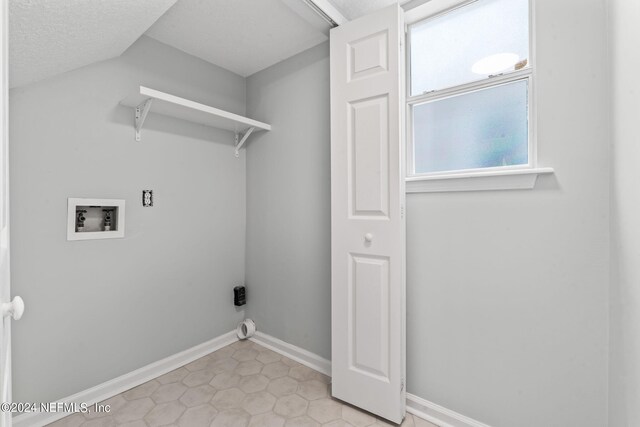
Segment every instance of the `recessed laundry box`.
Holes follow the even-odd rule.
[[[97,239],[120,238],[124,238],[125,214],[125,200],[119,199],[102,199],[68,198],[68,205],[67,240],[88,240]]]

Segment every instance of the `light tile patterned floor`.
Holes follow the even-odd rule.
[[[375,425],[393,425],[331,398],[329,378],[296,362],[249,341],[238,341],[187,365],[102,402],[111,405],[112,410],[108,413],[75,414],[49,425],[57,427],[108,427],[112,426],[141,427],[169,426],[192,427],[208,426],[243,427],[321,426],[340,427],[361,427]],[[430,423],[408,414],[401,427],[436,427]]]

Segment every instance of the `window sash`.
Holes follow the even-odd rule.
[[[405,25],[406,45],[406,92],[407,99],[412,98],[412,80],[411,28],[439,18],[453,12],[457,11],[473,4],[481,0],[433,0],[408,12],[413,14],[414,19]],[[529,20],[528,24],[529,36],[527,64],[522,70],[516,70],[508,71],[498,74],[498,76],[534,68],[534,48],[532,40],[533,28],[533,0],[528,0],[529,7],[528,14]],[[442,88],[423,93],[418,93],[415,97],[471,84],[485,81],[487,79],[480,79],[457,85]],[[416,15],[416,11],[429,7],[419,19]]]
[[[480,171],[485,172],[528,169],[537,167],[537,148],[536,133],[537,123],[535,77],[536,72],[535,27],[535,0],[529,0],[529,61],[528,66],[520,70],[510,71],[484,79],[421,94],[411,96],[411,40],[409,27],[429,20],[476,2],[477,0],[432,0],[410,12],[411,16],[405,28],[406,70],[406,122],[407,164],[406,173],[408,178],[435,177],[442,175],[462,174]],[[528,79],[528,164],[519,165],[443,171],[417,174],[415,170],[415,148],[413,118],[413,105],[469,93],[517,81],[523,79]],[[442,4],[441,8],[437,9],[438,2]],[[420,15],[421,10],[425,10],[424,15]]]
[[[498,82],[494,81],[486,82],[473,88],[462,90],[450,91],[447,93],[429,94],[419,97],[407,103],[406,115],[407,119],[407,177],[431,177],[433,176],[467,173],[473,171],[493,171],[514,170],[532,168],[536,166],[535,157],[536,154],[534,140],[534,134],[535,126],[533,122],[533,80],[532,76],[529,72],[528,74],[515,76],[512,75]],[[528,142],[527,146],[528,154],[528,163],[519,165],[464,169],[448,170],[435,172],[421,173],[416,173],[415,145],[413,121],[414,106],[428,102],[441,100],[453,97],[473,93],[485,89],[493,88],[522,80],[526,80],[528,85],[528,95],[527,99],[528,107]]]

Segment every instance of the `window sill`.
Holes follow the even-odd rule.
[[[425,177],[414,177],[406,178],[406,193],[414,193],[446,192],[469,191],[514,190],[521,189],[533,189],[539,175],[555,173],[553,168],[532,168],[527,169],[500,171],[475,172],[451,174]]]

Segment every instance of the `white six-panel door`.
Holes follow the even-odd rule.
[[[331,31],[331,97],[332,305],[332,393],[335,397],[395,422],[401,422],[405,412],[405,283],[404,152],[402,141],[402,101],[403,53],[402,49],[403,15],[397,4],[378,12],[342,25]]]

